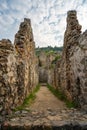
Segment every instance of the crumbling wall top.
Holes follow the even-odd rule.
[[[68,11],[67,14],[67,29],[69,29],[71,31],[76,30],[78,34],[79,33],[80,34],[81,33],[81,29],[82,27],[79,23],[77,19],[77,12],[74,10],[70,10],[72,11]],[[71,32],[70,31],[70,33],[71,33]]]
[[[13,50],[14,48],[10,40],[8,39],[3,39],[1,40],[0,41],[0,49]]]

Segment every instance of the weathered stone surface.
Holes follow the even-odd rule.
[[[14,50],[14,48],[10,41],[11,40],[2,39],[4,40],[0,41],[0,113],[2,112],[4,114],[10,113],[11,110],[13,106],[15,97],[17,94],[17,87],[15,86],[16,74],[16,70],[15,72],[16,68],[15,69],[16,65],[16,60]]]
[[[31,23],[29,19],[24,19],[24,22],[21,23],[18,33],[15,36],[15,43],[14,41],[15,47],[11,44],[10,40],[2,39],[4,40],[0,41],[0,113],[4,115],[6,114],[10,114],[13,109],[23,103],[23,102],[25,98],[32,90],[38,83],[38,62],[35,55],[35,45],[32,32]]]
[[[61,58],[58,60],[57,61],[54,67],[53,74],[54,72],[53,76],[53,80],[51,84],[53,85],[55,89],[57,89],[61,91],[61,67],[60,69],[61,65]]]
[[[47,83],[52,84],[53,84],[54,70],[54,66],[56,66],[52,63],[55,59],[57,55],[58,56],[59,53],[50,53],[46,54],[46,52],[42,51],[39,56],[38,61],[39,59],[39,82]]]
[[[22,101],[23,100],[20,95],[21,94],[25,95],[25,96],[29,94],[29,90],[30,92],[33,88],[38,82],[38,75],[36,67],[37,62],[36,64],[35,49],[35,44],[33,38],[32,30],[31,26],[31,22],[30,19],[26,19],[25,17],[24,22],[21,23],[20,26],[18,33],[15,35],[15,39],[14,44],[15,44],[16,52],[18,56],[17,57],[17,62],[18,78],[19,76],[18,80],[19,88],[20,88],[19,93],[19,97]]]
[[[61,61],[59,61],[55,68],[56,71],[54,77],[55,79],[54,84],[56,81],[56,88],[60,89],[63,93],[67,96],[68,100],[74,101],[77,104],[86,110],[87,102],[87,66],[86,68],[87,64],[87,31],[85,31],[82,35],[81,32],[81,25],[79,25],[76,14],[76,11],[69,11],[67,14],[67,25],[64,37],[64,47]]]
[[[19,130],[19,129],[28,130],[28,129],[33,130],[33,129],[37,130],[41,129],[39,130],[51,130],[49,129],[54,130],[56,129],[61,130],[87,130],[87,114],[76,110],[74,109],[70,110],[66,109],[59,109],[55,111],[51,109],[49,110],[43,111],[39,111],[39,113],[36,109],[36,111],[30,111],[32,112],[25,111],[17,112],[10,117],[11,116],[8,116],[6,121],[1,124],[1,126],[2,130],[14,129],[18,129]]]

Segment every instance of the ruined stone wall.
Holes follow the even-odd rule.
[[[17,89],[18,89],[16,85],[16,78],[17,74],[16,67],[16,60],[14,48],[10,41],[8,40],[2,39],[4,40],[0,41],[0,114],[2,111],[4,115],[5,114],[10,113],[10,110],[15,106],[12,104],[16,104],[17,102]]]
[[[61,77],[61,67],[60,69],[61,65],[61,60],[60,58],[57,62],[56,60],[56,63],[54,67],[53,74],[53,78],[52,76],[53,82],[52,80],[51,84],[55,89],[57,89],[61,91],[61,83],[60,85]]]
[[[71,78],[71,87],[72,87],[74,88],[70,88],[71,93],[72,97],[75,101],[79,102],[79,103],[81,106],[82,107],[86,109],[87,109],[87,31],[85,31],[80,37],[78,40],[78,45],[74,48],[73,52],[74,50],[74,54],[70,57],[72,77]]]
[[[14,108],[22,104],[25,98],[33,89],[38,83],[38,63],[37,59],[35,55],[35,45],[32,32],[31,23],[29,19],[24,19],[24,22],[21,23],[20,26],[18,33],[15,35],[15,39],[14,44],[13,46],[9,40],[4,40],[0,41],[0,113],[5,114],[9,114],[13,108]]]
[[[55,59],[56,55],[54,54],[46,54],[46,52],[42,51],[39,56],[39,82],[52,84],[53,82],[54,72],[54,68],[52,64],[52,61]]]
[[[59,62],[59,66],[58,64],[55,69],[57,71],[55,72],[58,78],[57,78],[55,82],[56,82],[56,88],[60,89],[63,93],[67,96],[68,100],[76,102],[78,105],[85,108],[85,107],[87,104],[87,31],[85,31],[82,35],[81,32],[81,24],[80,26],[77,19],[77,15],[76,11],[69,11],[67,14],[67,25],[64,37],[64,47],[61,62]]]
[[[21,73],[20,71],[21,75],[24,75],[24,83],[23,87],[25,85],[26,90],[25,91],[25,96],[27,92],[28,94],[31,89],[32,91],[32,87],[35,86],[36,82],[38,82],[37,78],[38,76],[36,72],[37,71],[36,68],[37,67],[36,64],[37,64],[35,53],[35,45],[33,37],[31,25],[31,21],[28,19],[24,19],[24,22],[21,23],[18,33],[15,35],[15,39],[14,44],[15,44],[16,52],[18,56],[17,62],[18,64],[19,69],[20,67],[24,67],[21,69],[25,69],[24,70],[24,74],[22,74],[23,70]],[[20,81],[20,78],[18,82],[20,85],[21,87],[22,85]]]

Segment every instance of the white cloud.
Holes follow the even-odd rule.
[[[21,21],[23,21],[24,16],[25,17],[30,18],[32,22],[32,26],[34,34],[34,38],[37,46],[49,46],[47,45],[58,46],[63,45],[63,39],[64,33],[66,26],[66,15],[68,10],[70,10],[74,9],[78,11],[77,13],[78,15],[79,23],[83,26],[82,30],[84,31],[87,27],[87,20],[86,22],[87,14],[87,0],[77,0],[79,1],[74,0],[70,1],[70,0],[32,0],[0,0],[0,38],[10,38],[12,41],[14,38],[14,36],[18,29],[18,27]]]
[[[8,6],[6,0],[0,0],[0,11],[7,10],[8,8]]]

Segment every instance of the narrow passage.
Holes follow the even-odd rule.
[[[3,128],[5,128],[5,130],[7,130],[6,128],[10,129],[11,130],[15,129],[20,130],[20,129],[25,130],[54,130],[58,128],[58,130],[77,130],[78,127],[78,130],[87,130],[87,129],[79,129],[81,125],[82,127],[80,128],[85,128],[85,124],[87,124],[87,114],[86,114],[75,109],[69,109],[65,106],[64,102],[63,102],[59,100],[50,92],[46,86],[41,86],[40,90],[37,92],[35,101],[32,103],[30,107],[28,106],[27,105],[27,110],[18,111],[14,113],[15,114],[8,118],[7,119],[5,123],[4,122]],[[30,111],[27,111],[28,110]]]
[[[66,107],[64,102],[61,101],[52,94],[47,87],[48,86],[41,86],[39,91],[37,92],[36,97],[36,98],[33,104],[31,104],[30,108],[31,110],[35,110],[42,111],[40,110],[44,111],[50,109],[55,111],[57,109],[64,109]]]

